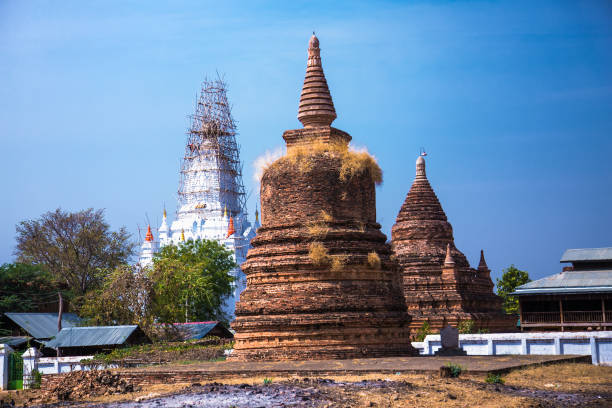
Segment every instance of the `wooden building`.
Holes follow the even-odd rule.
[[[587,249],[568,249],[562,256],[561,263],[571,263],[571,266],[564,267],[561,273],[530,282],[517,288],[513,294],[519,297],[521,330],[538,331],[551,330],[572,331],[595,330],[611,330],[612,326],[612,248],[591,248]]]

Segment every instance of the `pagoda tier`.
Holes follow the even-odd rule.
[[[452,228],[426,176],[424,159],[421,155],[416,162],[416,178],[402,206],[392,229],[392,246],[397,259],[403,270],[404,293],[409,314],[412,316],[411,328],[413,332],[427,321],[434,331],[448,325],[457,326],[461,321],[472,320],[476,329],[485,329],[493,332],[516,331],[516,318],[502,313],[502,299],[493,293],[493,284],[482,252],[478,269],[471,268],[464,254],[455,247]]]
[[[265,170],[261,180],[261,204],[262,222],[242,267],[247,277],[247,286],[236,307],[236,319],[231,326],[236,330],[234,351],[229,358],[236,360],[338,359],[387,356],[416,355],[409,338],[409,319],[401,291],[400,277],[397,265],[391,258],[391,249],[376,220],[375,201],[375,182],[380,176],[380,170],[369,154],[349,152],[348,143],[351,138],[348,134],[329,126],[336,116],[321,65],[318,42],[314,34],[310,41],[308,69],[298,116],[306,128],[284,132],[283,136],[287,144],[287,154],[272,164]],[[317,88],[316,101],[303,96]],[[318,75],[311,75],[314,66]]]

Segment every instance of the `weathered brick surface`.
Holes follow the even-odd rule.
[[[464,254],[455,247],[452,227],[447,218],[437,197],[426,178],[424,160],[421,156],[417,162],[417,176],[402,206],[392,229],[392,244],[394,252],[403,271],[404,293],[408,310],[412,317],[411,327],[413,331],[422,325],[424,321],[429,321],[433,329],[439,329],[449,324],[455,326],[461,321],[470,319],[474,321],[477,328],[487,329],[493,332],[516,331],[516,319],[502,313],[502,300],[493,293],[493,284],[483,256],[478,269],[471,268]],[[452,267],[444,267],[447,244],[454,262]]]
[[[372,175],[368,169],[344,181],[340,176],[343,155],[333,153],[338,143],[347,144],[351,137],[344,132],[316,122],[316,116],[308,121],[310,127],[285,132],[284,137],[288,145],[312,146],[328,143],[329,148],[310,155],[299,163],[283,158],[270,166],[264,173],[261,182],[262,225],[257,232],[242,268],[247,277],[247,285],[236,307],[236,319],[231,326],[236,330],[233,360],[333,359],[409,355],[417,353],[410,344],[407,313],[401,290],[399,269],[391,257],[391,249],[376,220],[375,187]],[[343,265],[338,268],[316,262],[308,255],[312,242],[322,245],[331,259],[343,259]],[[380,258],[380,268],[368,264],[368,254],[373,252]],[[310,228],[314,223],[320,229],[314,234]],[[301,119],[313,113],[305,112]]]

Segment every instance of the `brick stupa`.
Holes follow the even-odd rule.
[[[493,284],[482,250],[478,269],[471,268],[465,256],[454,244],[453,231],[444,211],[426,176],[425,159],[419,155],[416,164],[416,177],[392,228],[392,244],[395,255],[403,270],[404,293],[409,313],[412,317],[411,328],[414,332],[427,320],[434,332],[448,325],[457,326],[460,321],[472,320],[476,329],[484,329],[494,332],[516,331],[516,318],[502,313],[502,299],[493,293]]]
[[[376,220],[375,199],[375,183],[381,176],[380,170],[370,155],[349,151],[350,135],[331,126],[336,114],[322,67],[318,40],[313,34],[309,44],[307,69],[300,101],[298,118],[305,128],[283,132],[288,153],[265,169],[261,181],[261,204],[262,222],[242,267],[247,277],[247,285],[236,308],[236,319],[231,326],[236,330],[234,350],[230,358],[234,360],[276,360],[339,359],[369,357],[415,355],[409,339],[409,318],[402,295],[399,268],[391,258],[392,252]]]

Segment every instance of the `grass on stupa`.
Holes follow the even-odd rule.
[[[377,186],[383,182],[382,171],[374,157],[364,150],[357,150],[344,143],[339,143],[316,141],[308,144],[289,147],[286,154],[269,165],[268,169],[292,167],[297,168],[300,172],[305,173],[311,171],[314,167],[317,157],[322,156],[332,157],[340,159],[339,179],[343,182],[348,182],[354,177],[359,175],[368,174]]]

